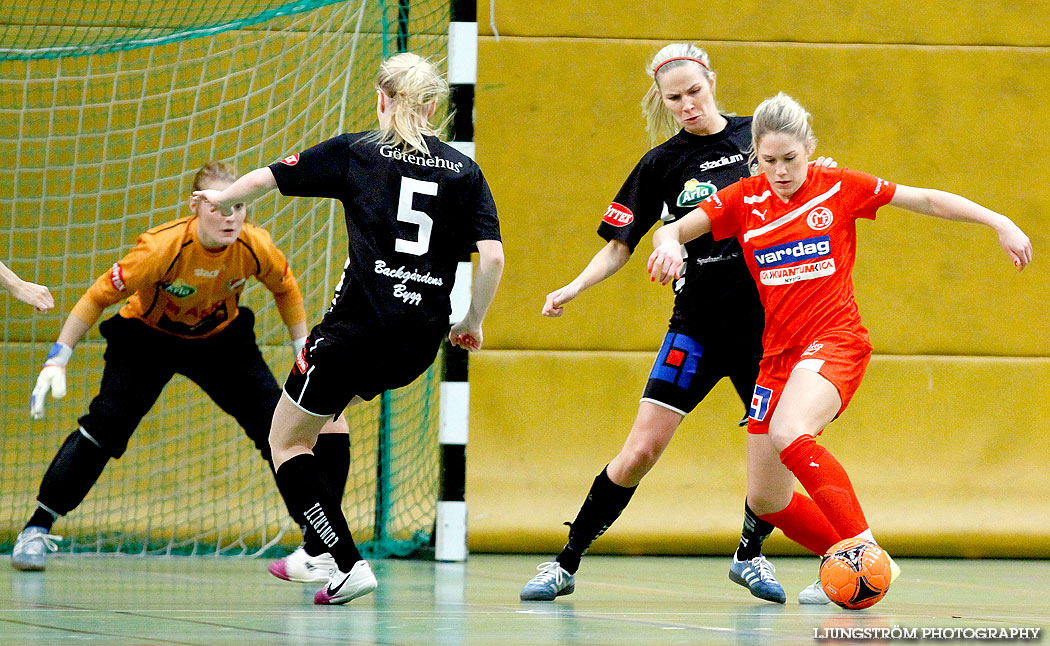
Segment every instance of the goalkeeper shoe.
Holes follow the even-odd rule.
[[[775,568],[765,557],[760,555],[748,561],[738,561],[734,554],[729,572],[729,580],[749,589],[753,596],[764,600],[782,604],[786,602],[786,593],[774,576]]]
[[[18,536],[11,557],[11,564],[16,569],[26,571],[45,571],[45,557],[47,552],[57,551],[58,547],[55,541],[63,540],[61,536],[49,534],[47,529],[37,526],[26,527]]]
[[[367,561],[359,559],[348,573],[340,571],[338,567],[334,568],[325,586],[315,594],[314,603],[318,605],[327,605],[344,604],[354,599],[372,592],[377,588],[377,581]]]
[[[289,581],[305,583],[310,582],[322,582],[327,581],[336,566],[333,558],[327,553],[316,556],[311,556],[305,552],[304,548],[300,546],[292,553],[271,563],[268,569],[271,574],[278,578]]]
[[[571,594],[574,590],[575,579],[574,575],[563,569],[557,561],[541,563],[537,568],[539,572],[525,585],[520,594],[520,599],[524,601],[538,600],[543,601],[552,601],[558,596]]]

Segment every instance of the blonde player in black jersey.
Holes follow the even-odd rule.
[[[393,56],[381,65],[377,79],[378,130],[337,136],[272,165],[250,172],[224,191],[199,191],[197,195],[223,209],[254,199],[277,187],[285,195],[338,198],[344,205],[350,256],[331,306],[296,359],[274,415],[270,441],[280,489],[308,519],[311,530],[327,548],[336,565],[326,585],[314,595],[316,604],[342,604],[376,589],[377,580],[357,549],[338,503],[330,498],[318,477],[311,447],[324,420],[347,406],[373,398],[382,391],[409,384],[433,362],[442,338],[473,351],[482,347],[482,322],[494,297],[504,265],[496,208],[478,164],[435,137],[440,128],[430,125],[438,106],[447,99],[448,85],[431,62],[410,52]],[[476,247],[479,257],[467,316],[449,329],[450,295],[459,258]]]
[[[708,234],[686,246],[688,271],[675,285],[675,304],[669,327],[651,372],[633,426],[620,453],[597,476],[575,520],[570,525],[568,542],[554,561],[546,562],[520,592],[521,600],[551,600],[574,591],[576,573],[585,550],[620,516],[641,480],[656,463],[686,414],[693,410],[722,378],[729,377],[747,411],[751,400],[762,352],[763,309],[736,240],[716,241]],[[646,72],[653,82],[642,103],[651,142],[666,140],[649,151],[635,167],[605,214],[597,232],[608,242],[574,280],[548,295],[541,314],[561,317],[565,305],[581,292],[614,274],[627,263],[640,239],[659,221],[674,222],[716,191],[750,175],[747,163],[751,134],[751,118],[723,115],[715,103],[715,77],[707,53],[693,44],[677,43],[665,46],[649,61]],[[762,543],[774,528],[749,492],[740,544],[731,563],[730,579],[747,588],[756,597],[783,604],[787,597],[774,575],[774,568],[761,553]],[[808,528],[782,528],[789,537],[812,549],[819,543],[812,534],[831,536],[831,526],[825,521]],[[815,508],[811,500],[803,496],[792,504]]]

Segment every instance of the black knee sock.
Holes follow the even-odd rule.
[[[744,520],[740,542],[734,557],[739,561],[750,560],[760,555],[763,542],[772,533],[774,526],[770,523],[761,519],[753,512],[745,500],[745,509]]]
[[[48,509],[37,507],[26,526],[37,525],[49,530],[56,519],[48,510],[59,515],[66,515],[80,504],[101,474],[110,457],[110,455],[77,430],[69,435],[53,459],[42,480],[37,501]]]
[[[333,557],[342,572],[347,572],[362,557],[356,546],[341,510],[319,476],[317,460],[313,454],[300,454],[284,462],[277,470],[276,475],[278,486],[289,505],[307,521],[307,535],[316,538]]]
[[[314,447],[314,454],[319,466],[320,472],[331,497],[337,504],[341,504],[348,476],[350,459],[349,450],[349,434],[333,434],[327,433],[319,435]],[[307,554],[315,556],[328,551],[327,547],[319,540],[316,533],[306,531],[305,523],[300,523],[303,528],[304,543],[303,547]]]
[[[620,515],[635,491],[636,487],[626,488],[615,484],[608,478],[607,469],[603,470],[595,479],[589,492],[575,520],[569,524],[570,528],[568,542],[556,559],[563,569],[573,574],[578,570],[582,556],[594,541],[605,532],[608,528]]]

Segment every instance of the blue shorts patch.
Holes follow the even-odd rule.
[[[692,380],[696,373],[698,364],[704,350],[703,346],[687,335],[673,332],[669,332],[665,338],[654,365],[649,378],[669,382],[683,389],[688,389]]]

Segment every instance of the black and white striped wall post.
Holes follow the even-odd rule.
[[[465,561],[467,554],[467,509],[465,499],[465,467],[469,412],[468,351],[446,343],[444,367],[440,391],[439,418],[439,442],[441,446],[441,479],[436,521],[435,558],[439,561]],[[448,77],[451,93],[451,107],[455,110],[451,145],[472,159],[476,156],[473,135],[474,90],[477,74],[477,29],[475,0],[452,0],[448,52]],[[459,322],[467,313],[471,296],[472,264],[469,255],[458,264],[452,298],[452,311],[450,322]]]

